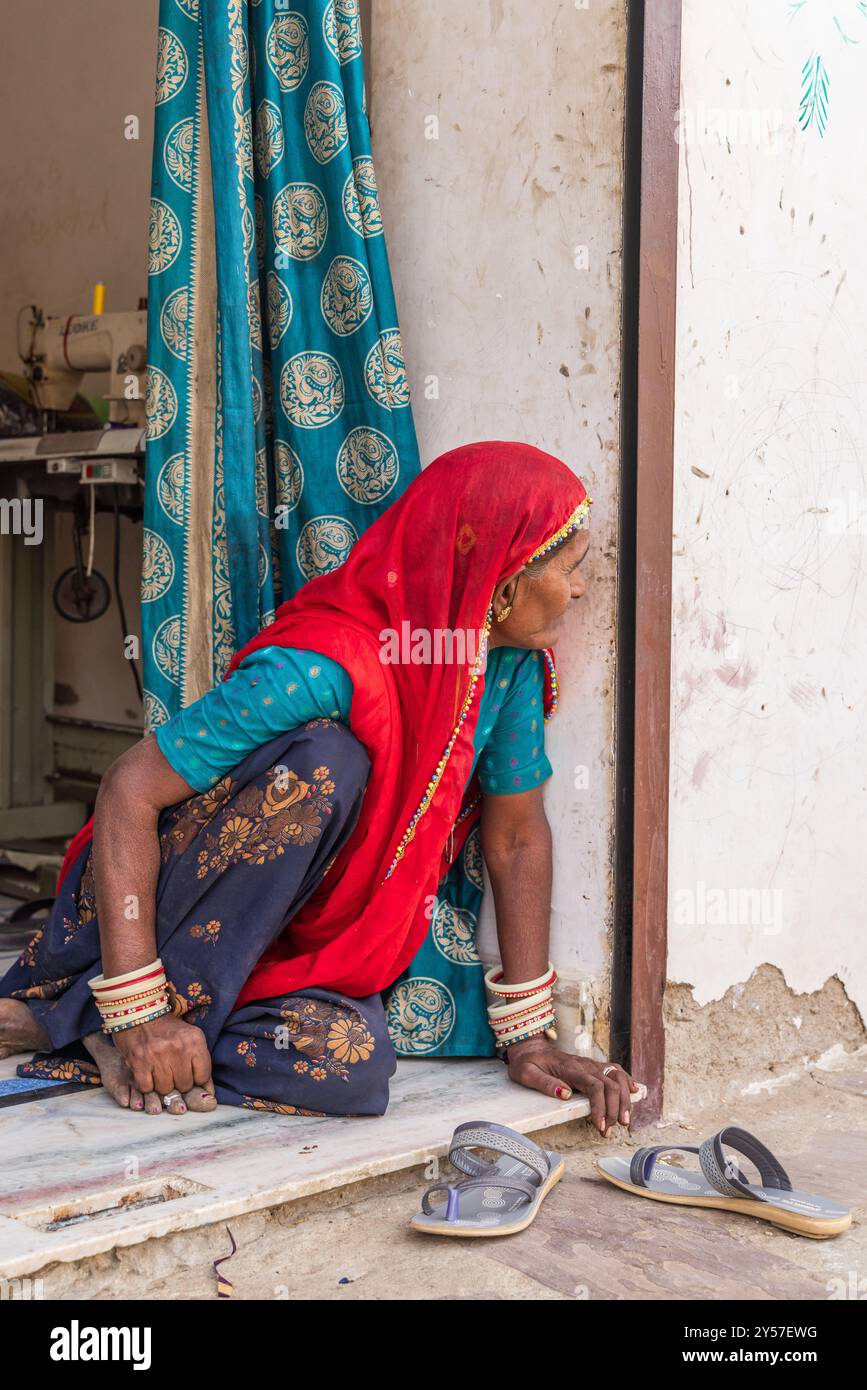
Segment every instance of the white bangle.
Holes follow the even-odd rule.
[[[504,972],[502,966],[492,968],[485,974],[484,983],[491,992],[506,997],[510,997],[533,992],[547,986],[552,986],[556,979],[556,972],[553,966],[549,961],[547,972],[536,979],[524,982],[505,985],[498,982]]]

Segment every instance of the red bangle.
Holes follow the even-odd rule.
[[[502,971],[495,977],[489,979],[488,983],[490,990],[501,998],[516,999],[530,997],[543,989],[552,988],[558,979],[556,971],[552,970],[551,975],[540,984],[526,990],[515,990],[508,986],[504,986],[499,989],[495,988],[502,977]]]
[[[495,1036],[499,1037],[518,1030],[523,1027],[529,1026],[550,1015],[553,1021],[555,1016],[553,1008],[549,1007],[541,1012],[533,1015],[519,1022],[504,1028],[492,1025]]]
[[[162,992],[151,999],[134,1007],[111,1010],[105,1006],[99,1007],[102,1018],[107,1021],[146,1011],[169,1002],[168,993]]]
[[[96,984],[92,986],[92,992],[95,996],[106,992],[111,993],[118,989],[123,989],[125,993],[136,988],[150,980],[160,977],[164,974],[164,969],[161,964],[159,968],[125,982],[123,986],[103,985]]]

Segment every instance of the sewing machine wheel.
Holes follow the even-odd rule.
[[[86,623],[101,617],[109,606],[111,594],[108,583],[100,573],[94,570],[88,577],[83,569],[72,567],[61,574],[56,581],[53,592],[53,602],[56,610],[67,622]]]

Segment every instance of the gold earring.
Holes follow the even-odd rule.
[[[508,604],[497,616],[497,621],[502,622],[508,618],[512,610],[512,605]]]

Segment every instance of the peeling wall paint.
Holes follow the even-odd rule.
[[[598,0],[586,11],[567,0],[551,0],[543,7],[457,0],[374,0],[371,108],[375,159],[423,461],[473,438],[523,439],[562,457],[581,475],[594,499],[589,591],[559,652],[562,705],[545,738],[556,771],[545,795],[556,841],[552,954],[565,983],[608,975],[611,898],[613,680],[619,411],[622,169],[625,30],[625,0]],[[481,942],[486,955],[497,955],[489,905]]]
[[[850,1066],[866,1054],[864,1024],[838,977],[831,976],[817,989],[803,994],[791,989],[778,967],[763,963],[745,981],[730,986],[719,999],[700,1006],[690,985],[670,981],[665,996],[666,1058],[665,1108],[669,1118],[696,1110],[712,1096],[731,1106],[749,1094],[771,1094],[778,1088],[837,1059]]]
[[[698,1005],[717,1000],[766,961],[778,967],[792,991],[813,993],[833,976],[867,1017],[867,932],[865,926],[867,603],[867,493],[865,489],[867,386],[867,272],[862,243],[867,202],[861,177],[851,177],[861,144],[864,53],[837,53],[839,77],[822,137],[798,121],[807,9],[786,24],[784,4],[726,0],[722,8],[685,0],[683,24],[673,563],[673,641],[669,895],[669,980],[689,980]]]

